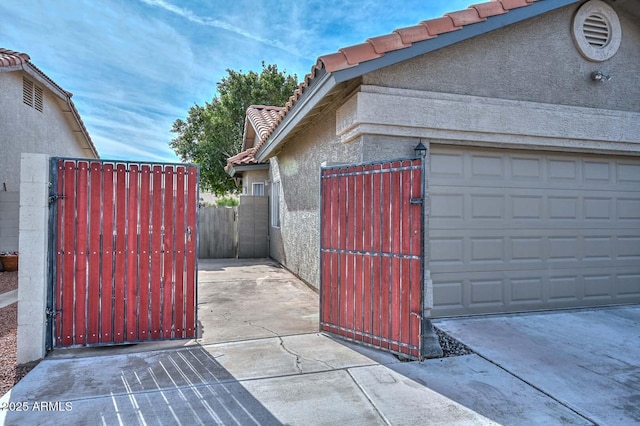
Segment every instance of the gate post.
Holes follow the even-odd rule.
[[[42,154],[29,154],[23,153],[21,157],[20,186],[19,237],[19,269],[17,351],[17,365],[44,358],[45,353],[46,327],[46,309],[48,274],[48,234],[49,156]]]
[[[434,358],[439,358],[443,356],[443,351],[441,347],[430,317],[433,306],[433,283],[431,279],[429,266],[430,254],[430,250],[428,234],[429,230],[430,202],[427,173],[430,167],[430,143],[427,141],[427,148],[423,155],[421,160],[422,178],[422,224],[423,228],[422,235],[422,281],[423,289],[422,293],[423,297],[421,332],[422,346],[422,356],[427,359]]]

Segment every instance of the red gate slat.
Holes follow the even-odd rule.
[[[64,268],[64,231],[63,226],[64,198],[57,203],[57,216],[56,233],[57,237],[56,244],[56,280],[55,309],[61,312],[62,306],[62,296],[64,288],[63,284]],[[57,165],[58,175],[57,194],[64,194],[65,169],[63,160],[59,160]],[[54,344],[57,346],[62,344],[62,314],[54,315],[55,339]]]
[[[152,175],[153,180],[152,187],[152,222],[151,245],[151,280],[150,284],[151,292],[151,340],[158,340],[161,336],[161,282],[162,266],[161,262],[162,238],[162,175],[162,166],[153,166]]]
[[[411,218],[413,231],[411,241],[411,254],[415,256],[422,257],[422,222],[421,205],[412,205],[412,211]],[[422,313],[421,299],[422,283],[421,260],[412,260],[411,274],[412,274],[411,282],[419,282],[420,285],[411,286],[411,312]],[[422,169],[418,168],[412,170],[412,198],[421,198],[423,195],[422,190],[423,180]],[[413,315],[411,317],[411,327],[410,335],[415,346],[418,346],[420,337],[420,318]],[[415,165],[420,165],[419,160],[415,160]]]
[[[403,259],[401,263],[400,299],[402,317],[401,315],[400,341],[412,343],[410,326],[414,316],[411,312],[420,313],[411,309],[411,289],[412,285],[411,276],[411,259]],[[411,242],[413,231],[411,224],[411,216],[413,212],[411,201],[412,197],[412,183],[411,178],[412,174],[411,170],[403,170],[401,173],[402,203],[401,226],[401,252],[405,255],[411,255]],[[403,348],[402,352],[411,355],[409,348]],[[406,166],[411,166],[413,162],[407,161],[402,164]],[[405,316],[408,311],[409,317]]]
[[[321,282],[331,282],[330,271],[330,258],[329,254],[326,250],[330,247],[330,233],[331,227],[329,214],[330,210],[329,184],[330,182],[327,178],[328,170],[321,170],[321,178],[320,182],[321,188],[321,215],[320,219],[321,227],[320,256],[321,268],[320,272]],[[328,308],[328,296],[329,292],[324,291],[320,293],[320,330],[324,328],[323,324],[327,321],[326,315]]]
[[[363,222],[363,251],[370,253],[373,251],[372,229],[373,211],[378,207],[372,205],[373,177],[371,173],[373,167],[369,165],[364,168],[363,183],[363,209],[364,213]],[[373,311],[372,288],[372,277],[373,259],[371,255],[363,256],[363,330],[365,336],[363,338],[364,343],[371,343],[371,339],[367,335],[372,333],[372,315]]]
[[[163,274],[163,294],[162,298],[163,302],[162,319],[162,338],[167,339],[172,338],[173,312],[173,286],[174,246],[174,238],[173,225],[174,219],[173,215],[174,197],[173,185],[174,181],[173,167],[169,166],[164,168],[164,179],[165,183],[164,194],[165,201],[164,208],[164,222],[163,245],[164,249],[163,258],[164,269]]]
[[[345,254],[343,257],[346,263],[347,268],[346,285],[346,307],[345,326],[348,330],[345,335],[349,338],[354,338],[353,331],[355,327],[355,311],[354,307],[356,294],[355,296],[356,275],[355,268],[355,256],[351,254]],[[356,203],[355,184],[355,167],[350,167],[347,169],[348,175],[347,180],[346,221],[346,247],[341,247],[349,251],[353,251],[355,247],[355,220],[357,207]]]
[[[174,317],[174,337],[179,338],[184,338],[184,283],[185,245],[185,237],[186,233],[185,224],[185,167],[176,167],[176,191],[175,224],[175,294]]]
[[[149,266],[151,260],[150,245],[150,234],[151,236],[150,222],[151,208],[150,210],[151,172],[151,167],[148,165],[142,165],[141,169],[140,188],[140,228],[139,263],[140,274],[139,275],[139,290],[138,335],[141,340],[147,340],[150,338],[149,329],[149,301],[150,297]]]
[[[373,317],[372,332],[373,336],[380,336],[382,332],[381,330],[382,318],[382,310],[387,308],[382,306],[382,293],[381,289],[382,277],[382,240],[381,236],[382,230],[382,214],[381,197],[382,183],[381,164],[374,165],[373,184],[373,209],[372,232],[373,250],[376,254],[373,258],[373,281],[372,285],[373,301],[373,306],[372,319]],[[381,346],[381,340],[374,337],[371,343],[376,346]]]
[[[78,162],[76,166],[77,168],[77,174],[76,195],[77,199],[76,218],[76,227],[77,231],[76,240],[75,295],[74,342],[75,345],[86,345],[87,305],[87,256],[88,240],[87,236],[88,230],[88,170],[89,166],[87,162]]]
[[[138,323],[137,319],[138,311],[138,274],[139,270],[138,261],[138,218],[139,170],[138,166],[133,164],[129,166],[127,193],[127,219],[126,223],[127,233],[126,258],[126,287],[125,292],[126,296],[125,305],[126,318],[125,325],[125,341],[133,342],[138,340]]]
[[[103,169],[103,203],[102,244],[102,273],[100,302],[101,306],[100,315],[100,343],[106,343],[113,342],[113,259],[114,243],[113,239],[114,209],[114,172],[112,164],[104,164]]]
[[[113,321],[114,325],[113,336],[114,343],[121,343],[125,341],[125,303],[126,291],[125,287],[126,279],[125,271],[126,259],[126,190],[127,172],[125,164],[116,164],[116,193],[115,198],[116,202],[115,227],[115,251],[114,288],[114,314]]]
[[[63,233],[64,239],[63,274],[61,322],[61,328],[62,336],[61,341],[63,345],[72,345],[74,336],[75,278],[75,245],[76,241],[75,224],[76,195],[75,191],[76,183],[76,172],[75,162],[69,161],[65,161],[64,166],[64,225]]]
[[[197,197],[198,175],[196,167],[188,167],[187,197],[188,201],[187,208],[187,216],[186,220],[188,229],[187,242],[186,246],[187,254],[186,260],[187,264],[186,296],[185,304],[186,308],[185,323],[185,337],[196,337],[196,275],[197,236],[196,232],[197,218]]]
[[[390,189],[391,205],[391,250],[393,254],[401,254],[400,248],[402,235],[401,232],[401,215],[402,197],[406,195],[402,191],[400,175],[400,171],[391,171],[391,185]],[[402,311],[400,291],[401,285],[401,263],[399,257],[392,257],[391,303],[390,315],[391,327],[391,340],[398,342],[400,339],[400,330],[403,313]],[[398,352],[400,349],[397,344],[391,344],[391,350]],[[395,169],[401,166],[401,162],[395,162],[390,165]]]
[[[334,326],[330,331],[338,332],[336,326],[339,320],[339,285],[335,282],[338,280],[340,269],[340,255],[334,251],[331,255],[331,275],[332,279],[330,283],[330,306],[327,321]],[[339,178],[334,177],[331,180],[330,202],[331,206],[331,225],[332,229],[331,248],[337,248],[340,244],[340,218],[339,197],[340,186]],[[335,170],[333,174],[337,173],[340,170]]]
[[[87,329],[87,344],[97,344],[100,339],[99,335],[100,331],[99,325],[100,321],[100,285],[101,231],[100,225],[101,221],[102,201],[102,170],[101,163],[97,162],[91,162],[89,166],[90,178],[89,176],[90,190],[89,196],[90,200],[89,229],[89,251],[88,272],[89,280],[88,284]]]

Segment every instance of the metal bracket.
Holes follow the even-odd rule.
[[[418,360],[420,363],[424,360],[423,353],[423,335],[422,328],[423,316],[419,313],[414,312],[410,312],[410,315],[415,316],[419,319],[419,323],[418,338],[419,338],[418,345],[419,346],[418,351]]]
[[[423,203],[423,199],[421,198],[412,198],[410,201],[411,204],[421,204]]]
[[[58,199],[62,199],[66,198],[66,196],[61,194],[54,194],[56,195],[51,195],[48,200],[50,205],[52,203],[57,201]]]
[[[50,310],[48,307],[45,312],[47,316],[51,316],[55,317],[55,316],[60,314],[63,312],[60,310]]]

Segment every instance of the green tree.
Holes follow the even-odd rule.
[[[177,136],[171,140],[170,146],[182,161],[200,164],[200,174],[201,188],[219,195],[238,191],[235,183],[224,170],[227,158],[239,153],[242,147],[243,127],[247,108],[251,105],[262,105],[283,106],[294,91],[298,85],[297,75],[287,75],[285,71],[279,71],[277,65],[266,65],[262,62],[262,70],[259,74],[253,71],[247,73],[227,69],[227,74],[217,85],[217,93],[210,102],[205,102],[205,106],[195,105],[190,108],[186,120],[178,119],[173,123],[172,130]]]

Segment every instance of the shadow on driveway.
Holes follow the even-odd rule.
[[[19,387],[15,388],[3,402],[13,405],[14,411],[0,411],[0,423],[7,425],[44,424],[172,424],[275,425],[281,423],[229,373],[214,357],[200,345],[183,349],[88,358],[53,360],[40,364],[24,378]]]

